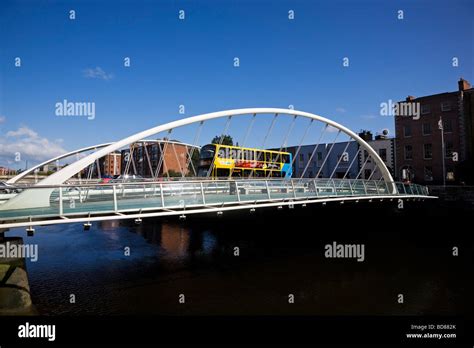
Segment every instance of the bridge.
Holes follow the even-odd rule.
[[[51,159],[22,173],[7,182],[15,187],[11,193],[0,195],[0,230],[25,226],[29,232],[34,231],[34,226],[83,222],[87,229],[93,221],[131,219],[138,223],[148,217],[178,216],[182,219],[191,214],[212,214],[221,215],[230,210],[245,210],[252,212],[259,208],[291,209],[298,205],[355,202],[366,201],[370,202],[431,199],[428,189],[420,185],[395,182],[389,170],[377,152],[353,131],[334,121],[315,114],[290,109],[268,108],[251,108],[215,112],[182,119],[154,127],[114,142],[90,146]],[[293,148],[291,164],[293,168],[309,134],[317,133],[318,140],[299,176],[273,178],[270,171],[263,171],[264,176],[257,176],[255,169],[246,177],[229,176],[216,178],[210,175],[211,169],[204,175],[198,175],[194,158],[200,147],[200,136],[203,132],[203,127],[212,121],[225,121],[218,144],[222,144],[225,134],[232,134],[230,127],[232,119],[238,119],[239,129],[246,129],[246,134],[237,136],[243,148],[253,137],[255,142],[261,141],[257,148],[266,149],[277,121],[284,116],[287,122],[277,129],[282,130],[280,146],[272,147],[281,151],[287,149],[290,138],[297,138],[297,144]],[[100,180],[99,159],[109,154],[128,146],[130,150],[123,178],[107,182]],[[135,143],[158,143],[160,156],[153,161],[145,146],[143,159],[149,166],[149,176],[130,181],[126,178],[131,168],[136,171],[133,154]],[[22,179],[41,166],[72,155],[77,156],[73,162],[34,184],[21,184]],[[171,177],[166,160],[167,149],[171,147],[177,163],[180,163],[175,146],[185,145],[184,159],[179,166],[178,177]],[[343,151],[337,154],[337,160],[327,177],[323,177],[323,168],[328,162],[337,140],[342,135],[348,139]],[[195,132],[186,131],[182,134],[194,134],[194,140],[189,142],[170,140],[171,133],[176,137],[177,129],[185,129],[195,125]],[[323,159],[317,153],[320,142],[329,136],[332,140]],[[352,142],[357,142],[358,151],[349,159],[346,152]],[[365,167],[368,162],[375,164],[368,177],[363,177]],[[310,166],[314,164],[313,157],[318,159],[317,173],[311,173]],[[264,119],[263,131],[255,130],[258,119]],[[147,139],[160,134],[164,135],[161,140]],[[360,154],[365,154],[363,164],[359,165]],[[312,131],[316,123],[320,126],[319,132]],[[308,121],[298,128],[297,122],[301,120]],[[302,135],[296,137],[293,133],[298,129]],[[76,155],[92,151],[81,158]],[[89,176],[83,179],[80,175],[85,172]],[[94,167],[98,175],[93,178]],[[351,175],[355,168],[358,175]],[[258,133],[254,138],[251,131]],[[264,167],[270,164],[262,162]]]

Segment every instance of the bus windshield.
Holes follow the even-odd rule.
[[[215,154],[215,145],[211,144],[210,144],[203,146],[201,149],[200,155],[200,159],[213,159]]]

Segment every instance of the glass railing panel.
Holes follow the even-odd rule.
[[[145,184],[115,184],[114,187],[108,187],[107,192],[113,196],[114,192],[113,191],[115,186],[115,192],[117,203],[117,210],[127,210],[131,209],[136,210],[150,208],[162,208],[161,195],[161,190],[159,184],[155,183],[147,183]]]
[[[195,206],[204,204],[201,186],[199,183],[195,183],[183,182],[176,181],[162,184],[163,190],[163,195],[164,207],[171,208],[173,207],[182,208],[190,206]]]
[[[237,202],[238,200],[237,187],[238,187],[234,181],[231,182],[227,181],[214,180],[216,181],[207,182],[203,183],[203,188],[206,204],[222,203]]]
[[[356,195],[365,195],[366,193],[366,189],[363,180],[353,180],[352,182],[352,186],[353,194]]]
[[[31,218],[47,216],[57,216],[59,213],[59,188],[29,188],[4,197],[4,202],[2,205],[7,203],[11,198],[24,197],[26,203],[34,201],[43,202],[37,206],[23,207],[18,206],[12,209],[0,210],[0,220],[22,219],[31,217]]]
[[[290,199],[295,197],[294,195],[292,186],[291,181],[287,180],[269,180],[268,182],[268,186],[270,191],[270,195],[271,199]]]
[[[89,186],[80,186],[62,187],[62,208],[64,214],[87,213],[92,213],[109,212],[114,210],[113,195],[113,188],[110,186],[93,185]]]

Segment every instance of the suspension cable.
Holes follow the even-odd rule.
[[[283,148],[287,146],[287,142],[290,134],[291,133],[293,128],[294,128],[295,122],[298,116],[296,115],[294,115],[292,122],[289,127],[284,138],[283,142],[280,147],[277,155],[275,161],[278,162],[281,157],[281,153],[283,149]],[[271,171],[268,173],[271,174]],[[270,175],[266,176],[269,177],[269,176]]]
[[[331,180],[336,171],[343,157],[344,153],[346,153],[347,150],[349,145],[351,142],[352,141],[348,141],[338,161],[332,173],[331,174],[330,178]]]
[[[175,145],[174,141],[172,144],[171,142],[172,147],[175,157],[177,163],[180,169],[182,179],[183,178],[185,177],[183,169],[181,165],[176,151]]]
[[[269,127],[266,133],[262,143],[261,148],[260,146],[261,151],[257,151],[256,166],[261,159],[261,157],[262,153],[265,157],[264,153],[264,148],[267,140],[272,131],[277,117],[278,117],[278,113],[276,114],[275,114]],[[256,169],[254,169],[254,170],[250,172],[249,178],[251,178],[256,171]],[[263,159],[265,163],[265,158]]]
[[[362,167],[361,168],[357,176],[356,175],[356,179],[358,179],[366,165],[368,161],[371,156],[369,153],[368,155],[367,155]]]
[[[254,124],[256,117],[256,113],[254,113],[250,122],[248,126],[245,134],[244,139],[240,147],[244,148],[246,145],[249,134],[250,134]],[[234,165],[231,169],[229,173],[229,178],[231,178],[235,169],[235,163],[234,161]],[[243,153],[242,151],[242,155],[243,157]],[[241,159],[244,160],[244,158]]]
[[[295,161],[300,151],[305,138],[308,132],[314,121],[314,119],[310,119],[309,125],[307,126],[303,135],[302,138],[301,138],[297,149],[291,163],[291,167],[293,167]]]
[[[167,135],[166,140],[164,139],[158,143],[160,150],[160,158],[159,163],[156,170],[154,178],[157,178],[163,166],[163,173],[165,169],[166,167],[166,173],[169,180],[169,175],[167,166],[166,166],[165,157],[164,159],[167,150],[167,146],[170,139],[170,135],[171,135],[173,129],[169,129]],[[160,146],[160,142],[162,145],[164,146]]]
[[[358,157],[360,153],[360,147],[359,147],[357,152],[353,158],[343,177],[342,179],[345,179],[347,176],[354,163],[357,158],[358,160]]]
[[[147,142],[142,142],[144,147],[145,154],[149,168],[150,172],[150,175],[153,175],[153,170],[152,165],[149,154],[147,147]]]
[[[254,113],[252,117],[252,118],[251,122],[250,122],[245,135],[243,142],[243,146],[247,144],[247,139],[252,129],[256,118],[256,114]]]
[[[339,129],[334,139],[329,151],[327,153],[322,164],[319,169],[315,178],[318,178],[320,173],[324,166],[326,162],[329,157],[330,153],[331,153],[334,146],[335,142],[336,141],[338,137],[341,132]]]
[[[325,134],[328,127],[327,123],[323,128],[318,139],[317,143],[316,143],[314,148],[303,171],[301,175],[300,174],[300,179],[303,178],[306,172],[309,167],[312,160],[319,146],[321,140],[324,135]]]
[[[191,149],[191,151],[188,150],[190,149],[186,146],[188,158],[186,162],[186,169],[188,169],[190,165],[191,165],[195,178],[197,175],[197,173],[192,160],[198,141],[199,141],[204,122],[205,121],[201,121],[195,135]]]
[[[230,122],[232,118],[232,114],[230,117],[229,115],[223,131],[219,140],[218,146],[215,147],[216,151],[215,152],[214,160],[211,163],[210,167],[206,176],[206,178],[209,178],[214,168],[214,164],[217,158],[218,154],[218,147],[223,144],[222,143],[230,125]]]

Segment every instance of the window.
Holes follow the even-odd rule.
[[[432,144],[424,144],[424,159],[432,159]]]
[[[455,180],[454,169],[452,166],[447,166],[446,169],[446,180],[450,181],[454,181]]]
[[[405,148],[405,160],[412,160],[413,158],[413,149],[412,145],[406,145]]]
[[[300,153],[299,156],[299,168],[304,168],[304,154]]]
[[[379,150],[379,155],[384,162],[388,161],[387,160],[387,150],[384,148],[380,149]]]
[[[424,177],[425,181],[433,181],[432,167],[431,166],[427,166],[425,167],[424,168]]]
[[[453,145],[452,141],[446,141],[445,144],[445,157],[448,158],[452,158],[453,154]]]
[[[442,102],[441,105],[441,111],[450,111],[451,109],[451,103],[449,102]]]
[[[320,166],[322,162],[322,152],[317,152],[317,165]]]
[[[429,123],[423,123],[422,128],[422,134],[425,135],[430,135],[431,133],[431,124]]]
[[[451,133],[452,131],[452,120],[448,119],[444,119],[446,120],[443,120],[443,127],[444,133]]]
[[[403,132],[404,132],[404,136],[406,137],[410,137],[411,135],[411,129],[410,125],[404,125]]]
[[[430,113],[430,105],[426,104],[422,105],[421,106],[421,114],[426,114]]]

